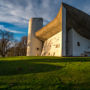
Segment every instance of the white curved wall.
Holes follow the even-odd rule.
[[[73,29],[71,29],[68,34],[68,49],[69,47],[68,51],[69,49],[68,55],[72,56],[70,55],[75,56],[81,56],[85,54],[86,51],[87,53],[89,49],[90,51],[90,40],[85,38],[85,37],[80,36],[80,34],[79,34]],[[77,42],[81,43],[80,44],[80,46],[77,45]]]
[[[62,56],[62,32],[60,32],[50,38],[44,42],[44,44],[41,56]]]

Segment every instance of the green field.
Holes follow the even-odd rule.
[[[13,57],[11,58],[0,58],[0,90],[90,90],[90,58],[83,58],[77,57],[79,58],[73,57],[74,58],[67,57],[69,58],[62,57],[64,58],[56,57]]]

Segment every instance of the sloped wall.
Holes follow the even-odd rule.
[[[56,34],[44,42],[44,44],[41,56],[62,56],[62,32],[60,32]]]

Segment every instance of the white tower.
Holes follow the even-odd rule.
[[[28,26],[29,31],[28,29],[28,35],[27,48],[27,56],[40,56],[41,55],[42,47],[42,41],[41,41],[35,36],[35,32],[42,28],[43,26],[43,19],[41,18],[31,18],[29,22],[29,28]]]

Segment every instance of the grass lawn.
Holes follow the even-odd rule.
[[[79,58],[81,57],[76,58],[72,57],[74,58],[67,57],[69,58],[51,57],[11,57],[9,58],[0,58],[0,90],[90,90],[90,58]]]

